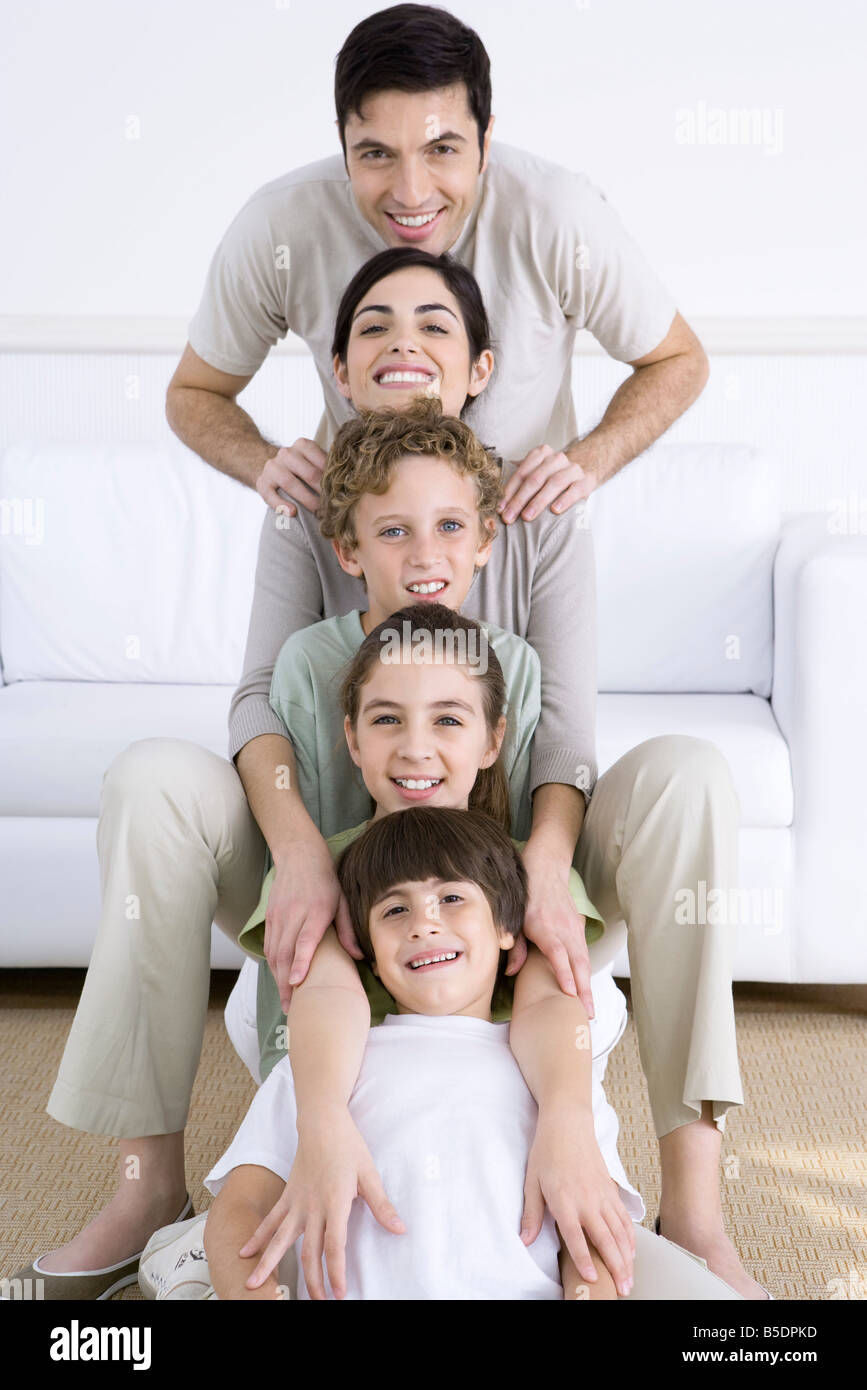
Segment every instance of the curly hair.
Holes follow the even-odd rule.
[[[439,398],[420,396],[402,411],[392,407],[360,411],[358,417],[344,424],[335,436],[322,473],[320,499],[316,514],[322,535],[350,548],[357,544],[353,509],[364,494],[383,495],[388,489],[394,464],[411,454],[444,459],[459,473],[474,480],[477,495],[480,535],[496,534],[497,505],[503,494],[502,458],[478,440],[471,428],[458,418],[444,415]],[[494,529],[486,525],[488,520],[495,522]]]

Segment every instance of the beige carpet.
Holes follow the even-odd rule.
[[[867,1153],[865,1149],[867,1074],[867,988],[736,985],[735,996],[745,1107],[730,1112],[723,1150],[723,1200],[730,1232],[747,1267],[779,1299],[867,1298]],[[72,1131],[52,1120],[44,1111],[83,978],[80,971],[0,971],[0,1053],[3,1059],[2,1128],[0,1132],[0,1276],[7,1275],[37,1254],[70,1238],[112,1193],[115,1168],[112,1142]],[[224,1030],[221,1011],[233,977],[215,973],[208,1024],[187,1136],[188,1187],[198,1211],[211,1201],[200,1182],[241,1120],[254,1089]],[[627,1172],[646,1200],[650,1226],[657,1209],[659,1187],[657,1153],[632,1019],[609,1064],[606,1088],[621,1120],[620,1152]],[[138,1289],[127,1289],[119,1297],[139,1298]]]

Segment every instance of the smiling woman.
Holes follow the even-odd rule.
[[[487,314],[475,278],[464,266],[447,255],[433,256],[426,250],[390,248],[368,259],[346,286],[337,311],[331,349],[335,380],[340,393],[359,410],[406,401],[419,394],[439,396],[445,414],[458,416],[487,386],[494,368],[493,346]]]

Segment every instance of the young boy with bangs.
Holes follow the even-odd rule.
[[[519,1233],[526,1174],[538,1110],[510,1045],[511,1024],[492,1020],[491,1002],[503,958],[522,930],[528,882],[519,851],[500,824],[479,811],[417,806],[376,819],[340,853],[336,868],[363,956],[396,1002],[396,1011],[370,1032],[348,1110],[407,1222],[394,1227],[361,1201],[352,1204],[345,1230],[345,1251],[335,1263],[343,1298],[353,1300],[613,1300],[616,1286],[592,1240],[587,1242],[594,1280],[579,1274],[563,1234],[547,1210],[532,1243]],[[298,1234],[279,1273],[289,1284],[271,1274],[253,1290],[248,1285],[252,1262],[240,1253],[254,1226],[277,1202],[297,1152],[300,1130],[292,1065],[285,1055],[259,1090],[233,1142],[204,1181],[216,1198],[205,1223],[204,1246],[217,1299],[310,1299],[336,1296],[318,1258],[305,1259],[303,1246],[311,1233]],[[728,1300],[741,1298],[698,1259],[636,1224],[635,1277],[629,1300]],[[315,956],[301,990],[322,991],[334,1016],[341,1007],[340,990],[322,979],[320,958]],[[536,975],[526,1003],[542,1005],[557,985]],[[591,1078],[588,1049],[573,1049],[569,1066]]]
[[[592,1285],[581,1279],[549,1213],[535,1242],[525,1245],[520,1234],[526,1165],[537,1122],[537,1108],[509,1045],[510,1024],[491,1020],[491,1002],[502,952],[511,949],[521,930],[526,908],[526,876],[519,852],[503,828],[481,812],[418,805],[377,819],[340,856],[338,874],[364,956],[398,1007],[370,1032],[349,1109],[407,1224],[404,1231],[387,1231],[363,1202],[353,1203],[345,1233],[345,1299],[534,1300],[616,1297],[614,1282],[592,1244],[588,1242],[598,1278]],[[221,1299],[276,1299],[287,1293],[273,1273],[254,1291],[245,1285],[252,1266],[237,1251],[278,1199],[292,1166],[298,1141],[294,1081],[289,1055],[282,1057],[259,1090],[233,1142],[204,1181],[216,1199],[205,1224],[205,1248],[216,1296]],[[337,1016],[341,991],[323,983],[318,953],[300,990],[318,989]],[[298,1237],[298,1299],[310,1299]],[[576,1050],[574,1065],[590,1072],[589,1050]],[[415,969],[407,966],[427,954],[450,957]],[[560,990],[535,979],[534,1000]],[[325,1297],[335,1297],[326,1276]],[[639,1227],[640,1238],[658,1239]]]

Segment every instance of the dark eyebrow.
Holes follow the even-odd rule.
[[[357,311],[352,320],[353,324],[364,312],[377,312],[387,315],[393,315],[394,311],[389,305],[366,305]],[[449,314],[457,321],[457,315],[445,305],[437,303],[416,306],[415,313],[419,314],[440,310]]]
[[[444,700],[430,703],[429,708],[438,709],[459,708],[465,710],[470,714],[475,714],[473,707],[469,704],[459,700]],[[363,708],[364,713],[379,709],[399,711],[402,707],[399,703],[383,699],[378,699],[365,704]]]
[[[394,152],[382,141],[378,141],[370,137],[367,137],[350,146],[350,151],[355,152],[370,148],[375,149],[381,149],[387,152]],[[446,131],[426,142],[426,145],[437,144],[449,140],[467,143],[467,137],[455,131]]]

